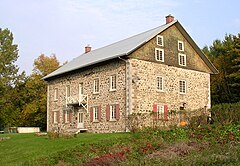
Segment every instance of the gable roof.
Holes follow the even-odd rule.
[[[175,20],[170,23],[166,24],[163,25],[145,32],[139,34],[120,41],[92,51],[83,54],[75,58],[71,61],[43,78],[44,79],[46,80],[50,78],[79,69],[85,67],[102,62],[122,56],[128,55],[144,44],[163,31],[171,26],[175,24],[178,24],[178,26],[183,33],[184,37],[186,37],[196,50],[200,55],[205,62],[212,71],[213,73],[217,73],[217,70],[209,60],[191,38],[177,20]]]

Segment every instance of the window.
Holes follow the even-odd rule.
[[[158,119],[163,119],[164,117],[164,106],[162,105],[157,105],[157,113]]]
[[[163,49],[155,48],[155,59],[158,61],[164,62],[164,50]]]
[[[158,35],[157,38],[157,45],[162,46],[164,46],[163,41],[163,36]]]
[[[55,88],[54,91],[54,100],[57,101],[58,99],[58,88]]]
[[[94,92],[95,94],[99,93],[99,78],[95,78],[97,79],[94,79]]]
[[[179,84],[180,90],[180,94],[186,94],[186,81],[182,80],[180,80]]]
[[[186,66],[186,55],[184,54],[180,54],[179,52],[179,65],[184,66]]]
[[[65,123],[68,123],[70,118],[69,111],[67,110],[66,109],[65,114],[64,119],[65,117]]]
[[[110,120],[116,120],[116,104],[112,105],[110,105]]]
[[[58,123],[58,112],[54,111],[53,114],[53,122],[54,124]]]
[[[93,107],[93,121],[98,121],[99,119],[99,114],[98,116],[99,112],[99,107]]]
[[[111,77],[110,75],[110,91],[115,91],[116,89],[116,75],[112,75]]]
[[[79,95],[82,95],[83,93],[83,83],[79,83]]]
[[[67,85],[66,88],[66,97],[70,97],[70,85]]]
[[[163,91],[163,77],[158,76],[157,79],[157,90],[159,91]]]
[[[183,41],[178,41],[178,51],[184,51],[184,45]]]

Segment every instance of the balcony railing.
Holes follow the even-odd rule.
[[[88,111],[88,97],[87,95],[79,94],[80,95],[71,96],[67,97],[66,100],[66,106],[69,105],[77,105],[81,106],[86,110]]]

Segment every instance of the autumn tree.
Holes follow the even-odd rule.
[[[22,116],[22,125],[25,126],[37,126],[42,127],[40,128],[44,130],[46,129],[47,107],[47,87],[46,83],[42,78],[48,74],[59,68],[60,64],[55,55],[49,56],[50,57],[43,55],[45,54],[41,54],[35,61],[34,59],[34,67],[33,72],[27,79],[25,83],[25,94],[22,94],[26,96],[27,97],[23,100],[27,101],[23,107]]]

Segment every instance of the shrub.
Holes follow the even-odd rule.
[[[240,120],[240,102],[231,104],[229,103],[219,104],[212,107],[211,112],[212,118],[214,122],[215,123],[223,125],[230,124],[238,124]]]

